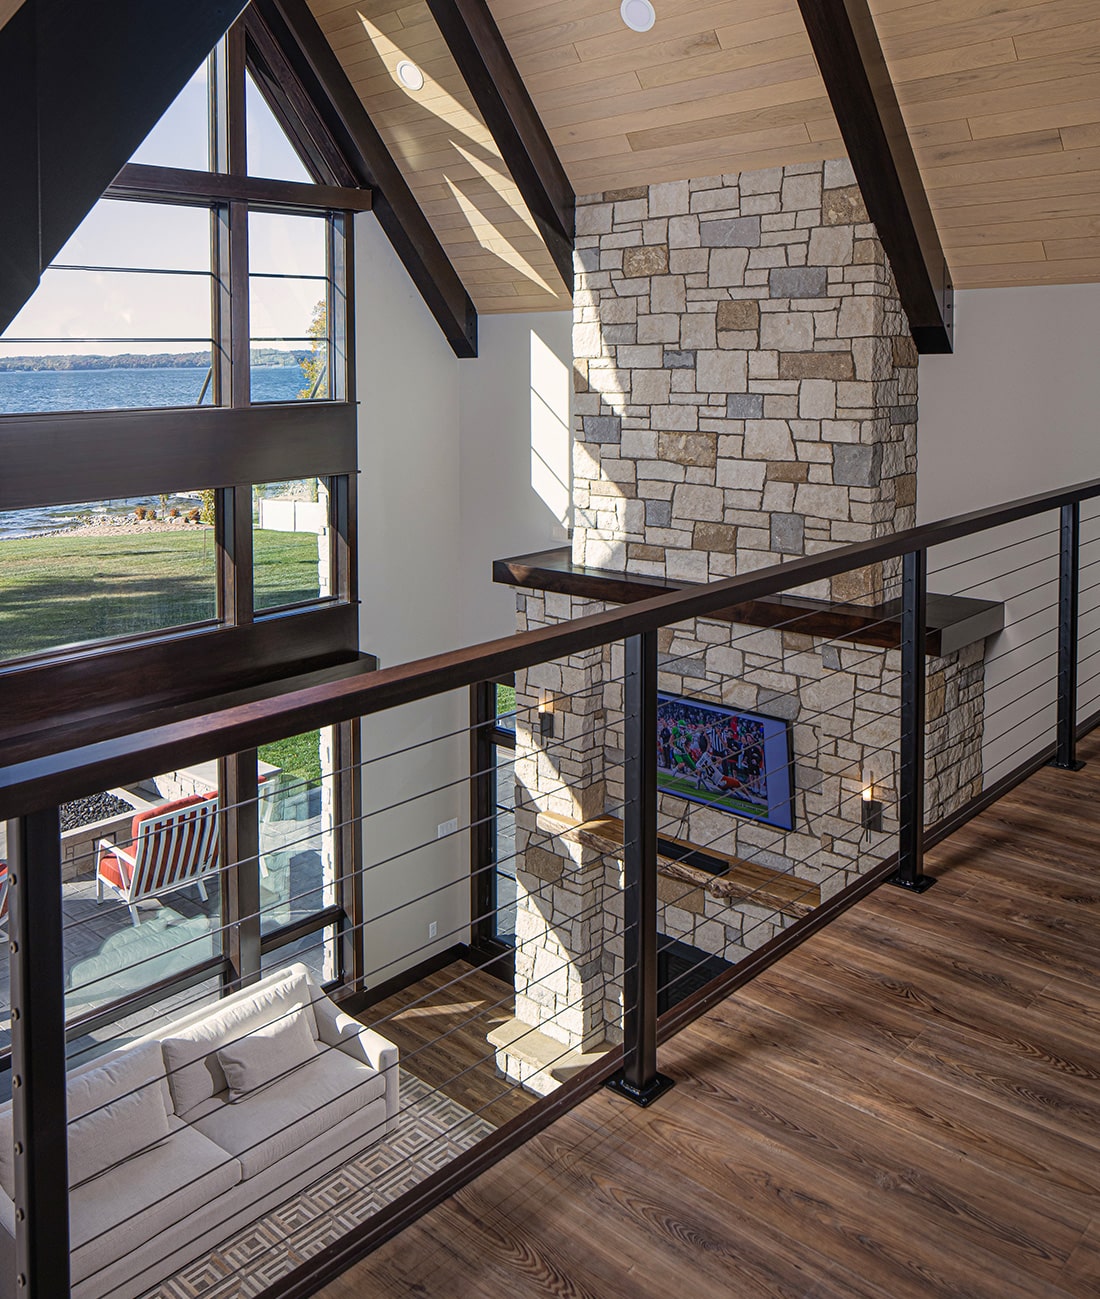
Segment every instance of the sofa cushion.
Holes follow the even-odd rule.
[[[166,1033],[161,1041],[175,1112],[184,1118],[202,1102],[227,1090],[227,1083],[216,1053],[218,1049],[241,1040],[249,1034],[297,1011],[302,1014],[313,1037],[318,1037],[308,976],[304,970],[299,971],[262,989],[251,989],[248,996],[231,1004],[219,1003],[198,1023]]]
[[[251,1033],[238,1041],[219,1049],[216,1054],[226,1080],[231,1104],[239,1102],[245,1095],[286,1075],[316,1056],[320,1048],[303,1014],[296,1012]]]
[[[163,1142],[74,1189],[70,1197],[72,1279],[75,1284],[148,1241],[169,1232],[177,1224],[236,1184],[242,1176],[239,1163],[193,1128],[180,1124]],[[179,1245],[165,1238],[163,1252],[166,1257]]]
[[[105,1158],[96,1172],[115,1160],[106,1158],[110,1151],[121,1151],[118,1158],[124,1158],[149,1143],[143,1138],[156,1130],[165,1136],[170,1099],[166,1088],[163,1056],[159,1042],[149,1041],[121,1050],[111,1058],[80,1067],[69,1074],[67,1084],[70,1141],[79,1140],[82,1149],[71,1162],[70,1184],[91,1175],[85,1154],[93,1145],[102,1148],[102,1156],[91,1155],[92,1163]],[[14,1173],[12,1149],[12,1116],[10,1103],[0,1110],[0,1186],[14,1199]],[[109,1133],[105,1122],[101,1133],[96,1116],[104,1107],[131,1101],[123,1107],[133,1116],[141,1112],[141,1138],[130,1145],[125,1123],[116,1131],[113,1123]]]
[[[196,1128],[240,1161],[243,1176],[246,1180],[309,1142],[329,1128],[385,1094],[385,1076],[349,1056],[337,1048],[328,1048],[290,1074],[232,1104],[212,1105],[207,1113],[192,1118]],[[382,1133],[384,1113],[379,1120],[379,1137]]]
[[[77,1186],[169,1136],[169,1120],[159,1088],[144,1087],[125,1095],[68,1124],[68,1158],[70,1186]]]

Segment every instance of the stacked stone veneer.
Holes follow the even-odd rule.
[[[578,207],[574,346],[576,382],[575,507],[574,558],[584,564],[704,581],[896,530],[915,522],[917,359],[881,245],[867,217],[846,161],[670,184],[582,201]],[[879,594],[878,575],[859,573],[834,580],[835,599],[872,598]]]
[[[577,200],[573,559],[585,566],[704,582],[896,531],[915,522],[917,361],[887,260],[845,161],[653,186]],[[795,830],[788,833],[662,795],[661,826],[677,836],[792,873],[829,896],[892,850],[895,825],[900,654],[803,635],[796,628],[760,630],[702,618],[661,632],[662,689],[787,718],[792,723],[795,760]],[[520,856],[516,1017],[567,1045],[587,1047],[616,1034],[621,1014],[621,869],[615,860],[546,833],[545,811],[583,820],[622,805],[621,650],[610,649],[521,673],[518,688],[517,845]],[[928,817],[934,821],[981,789],[982,645],[958,654],[929,661]],[[664,933],[732,961],[767,940],[785,920],[770,906],[726,902],[678,881],[663,879],[661,920]],[[896,593],[896,571],[875,565],[800,591],[837,600],[877,602]],[[548,625],[601,607],[564,596],[525,592],[518,597],[520,629]],[[869,775],[887,809],[883,834],[864,835],[860,826],[859,791]],[[559,721],[554,745],[540,745],[521,720],[551,694]]]

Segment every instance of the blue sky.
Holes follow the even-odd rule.
[[[70,353],[172,352],[202,349],[210,334],[210,217],[208,209],[101,200],[55,260],[55,264],[184,272],[191,274],[138,274],[103,271],[50,270],[45,275],[40,288],[0,339],[0,356]],[[134,155],[132,162],[196,169],[208,167],[207,66],[203,64]],[[293,276],[323,276],[326,264],[324,222],[315,218],[254,213],[250,220],[250,269]],[[324,284],[314,279],[255,279],[252,288],[252,335],[257,338],[298,338],[307,332],[314,306],[324,295]],[[250,78],[246,102],[248,167],[250,174],[305,182],[311,178]],[[74,340],[83,337],[139,341],[39,342],[18,340]]]

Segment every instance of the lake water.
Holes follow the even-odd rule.
[[[196,367],[174,369],[166,368],[53,371],[0,371],[0,413],[21,413],[173,407],[195,405],[208,371]],[[151,497],[0,512],[0,539],[39,535],[101,516],[128,515],[140,503],[161,510],[160,497]],[[251,368],[253,402],[280,402],[296,400],[304,382],[301,369],[296,366],[255,367]],[[200,504],[198,497],[170,496],[168,503],[184,512]]]
[[[191,406],[197,404],[207,373],[203,367],[48,371],[0,371],[0,413],[53,412]],[[290,401],[296,399],[305,382],[301,368],[294,366],[252,367],[252,399],[256,402]]]

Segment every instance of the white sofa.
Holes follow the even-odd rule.
[[[398,1048],[337,1009],[299,963],[70,1072],[68,1084],[72,1284],[74,1299],[133,1299],[397,1127],[398,1101]],[[0,1108],[0,1295],[14,1294],[14,1224],[11,1104]]]

